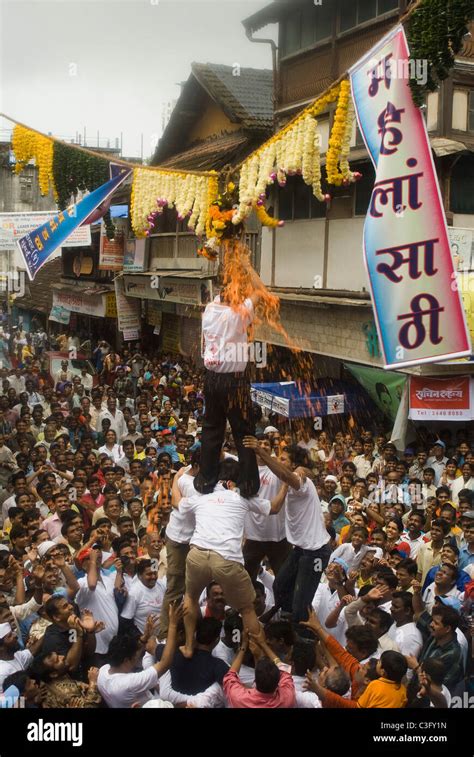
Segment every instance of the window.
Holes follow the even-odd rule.
[[[471,90],[469,94],[468,118],[468,131],[474,132],[474,90]]]
[[[299,176],[288,177],[286,186],[279,189],[279,208],[278,215],[279,219],[291,221],[296,220],[306,220],[326,217],[326,204],[319,201],[314,197],[311,187],[307,186]]]
[[[367,162],[360,166],[360,173],[362,173],[362,177],[355,185],[355,208],[354,212],[355,216],[365,216],[368,209],[375,181],[375,172],[372,163]]]
[[[461,214],[474,214],[474,156],[463,156],[456,164],[452,171],[451,182],[451,189],[450,208],[451,212]]]
[[[362,24],[391,11],[398,9],[399,5],[399,0],[342,0],[341,6],[340,17],[339,31],[343,32]]]
[[[310,5],[301,10],[296,10],[286,17],[283,23],[282,42],[282,55],[285,56],[311,47],[332,35],[332,29],[334,13],[333,7],[329,2],[325,2],[321,5]]]

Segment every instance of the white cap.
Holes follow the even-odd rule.
[[[44,557],[49,550],[58,545],[54,542],[49,540],[46,540],[38,545],[37,551],[40,558],[40,559]]]
[[[1,639],[5,638],[8,634],[12,632],[11,624],[7,623],[3,623],[1,624],[0,625],[0,639]]]
[[[278,429],[276,427],[272,426],[267,426],[264,430],[263,434],[272,433],[278,433]]]
[[[158,699],[151,699],[144,704],[142,708],[174,708],[174,706],[171,702]]]
[[[331,481],[337,484],[338,482],[337,477],[333,475],[327,475],[324,480],[325,482],[327,481]]]

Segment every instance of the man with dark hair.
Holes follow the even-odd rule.
[[[447,562],[442,565],[436,573],[433,583],[428,586],[423,593],[423,601],[428,612],[432,611],[437,597],[453,597],[460,600],[462,593],[457,589],[456,585],[459,573],[457,567]]]
[[[285,523],[287,540],[293,547],[275,579],[273,587],[276,605],[285,612],[291,614],[293,622],[297,624],[307,617],[307,609],[313,600],[323,572],[327,566],[331,555],[330,538],[325,526],[321,505],[316,488],[305,472],[306,451],[297,446],[292,446],[282,452],[279,459],[273,457],[265,448],[260,446],[254,437],[245,437],[244,444],[255,450],[260,460],[289,488],[285,503],[286,517]]]
[[[165,590],[164,582],[158,579],[157,571],[153,566],[153,560],[140,560],[137,564],[137,572],[138,580],[132,583],[126,602],[121,614],[122,618],[132,621],[135,626],[142,635],[144,633],[146,622],[149,615],[153,614],[158,622],[163,601]]]
[[[409,667],[415,670],[415,676],[419,665],[426,660],[434,658],[439,659],[444,663],[447,671],[444,683],[451,693],[462,680],[464,675],[462,650],[458,640],[456,630],[459,624],[460,614],[450,605],[457,600],[450,598],[443,598],[434,605],[431,615],[425,608],[421,596],[421,585],[415,581],[413,598],[414,616],[415,620],[424,640],[424,646],[418,658],[412,657],[408,658]]]
[[[186,562],[185,626],[186,630],[186,643],[181,649],[186,657],[191,657],[193,653],[194,632],[199,612],[198,600],[203,589],[213,580],[220,584],[230,606],[241,613],[245,627],[258,634],[260,627],[254,608],[255,591],[243,563],[242,546],[245,516],[251,510],[266,516],[279,512],[284,503],[287,488],[284,484],[272,502],[255,498],[245,499],[238,493],[237,482],[240,477],[240,467],[237,461],[226,459],[219,465],[219,483],[212,494],[182,498],[178,484],[184,468],[175,475],[172,492],[172,504],[181,511],[195,514],[196,524]]]
[[[388,636],[397,643],[400,651],[403,655],[409,655],[417,657],[423,645],[423,638],[413,619],[414,612],[412,602],[413,594],[407,591],[397,591],[392,594],[391,615],[394,622],[391,626],[388,632]]]
[[[255,669],[255,688],[249,689],[243,684],[238,675],[247,649],[248,643],[247,639],[243,639],[239,649],[230,669],[224,678],[223,687],[230,708],[290,708],[295,706],[296,698],[295,686],[290,672],[291,668],[283,663],[261,635],[255,636],[250,634],[250,649],[256,660]]]
[[[144,652],[143,644],[139,637],[135,635],[130,636],[126,635],[116,636],[110,641],[109,652],[110,664],[105,664],[100,668],[97,681],[99,691],[109,708],[128,708],[137,703],[142,704],[153,698],[150,692],[158,686],[159,679],[170,667],[176,650],[177,628],[182,616],[182,609],[172,605],[170,611],[169,628],[167,642],[160,660],[147,669],[133,672],[140,668]]]
[[[179,649],[175,654],[169,672],[165,674],[160,682],[160,696],[176,705],[181,704],[191,704],[208,708],[223,707],[225,703],[222,687],[223,680],[229,668],[225,661],[212,653],[219,643],[222,627],[222,623],[213,617],[199,619],[196,628],[196,644],[193,656],[190,660],[185,658]],[[158,647],[156,651],[157,657],[161,652],[163,647]]]

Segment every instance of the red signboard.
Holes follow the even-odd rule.
[[[445,420],[460,421],[471,420],[474,416],[471,395],[472,391],[470,377],[428,378],[412,376],[410,380],[410,408],[409,417],[414,420]]]

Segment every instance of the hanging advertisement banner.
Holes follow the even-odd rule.
[[[76,294],[64,292],[59,292],[53,291],[53,306],[74,312],[101,318],[105,317],[106,312],[105,295],[96,295]]]
[[[37,273],[48,260],[54,252],[68,240],[72,232],[84,222],[98,206],[105,202],[108,198],[131,174],[131,169],[117,169],[116,175],[103,185],[88,194],[78,203],[58,212],[48,221],[40,225],[32,231],[21,237],[16,243],[23,257],[28,275],[33,281]],[[111,167],[112,174],[116,167]]]
[[[48,212],[38,211],[36,212],[0,213],[0,251],[10,250],[15,249],[16,241],[39,226],[53,219],[54,215],[54,211]],[[85,247],[91,245],[91,231],[90,226],[81,226],[75,229],[67,240],[67,247]]]
[[[117,277],[114,281],[116,301],[118,326],[119,330],[125,332],[140,332],[140,303],[126,296],[124,292],[124,284],[123,277]],[[139,337],[131,337],[135,339]]]
[[[441,195],[423,115],[413,102],[409,85],[409,51],[403,27],[399,26],[384,38],[350,69],[352,89],[359,126],[376,171],[376,178],[364,228],[364,256],[369,279],[376,323],[386,368],[396,368],[440,361],[470,355],[471,347],[464,311],[456,286],[453,262]]]
[[[472,380],[469,376],[443,378],[417,377],[411,376],[410,381],[410,401],[409,418],[413,420],[423,420],[464,421],[474,419],[474,410],[472,402],[473,387],[471,386]]]
[[[104,222],[102,221],[100,235],[99,270],[114,271],[120,271],[124,266],[125,243],[126,239],[128,220],[119,218],[114,221],[115,229],[114,239],[108,239]]]

